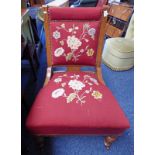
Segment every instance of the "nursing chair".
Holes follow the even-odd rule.
[[[44,25],[46,37],[47,65],[48,64],[47,72],[44,86],[38,94],[32,106],[27,119],[26,125],[31,133],[37,136],[73,135],[101,135],[105,136],[104,141],[105,145],[108,149],[114,140],[130,127],[129,122],[119,104],[111,92],[102,79],[101,66],[101,58],[105,31],[106,19],[108,17],[104,17],[104,8],[97,7],[91,8],[52,8],[44,7]],[[66,66],[67,71],[58,72],[53,69],[58,66]],[[95,72],[88,70],[82,71],[82,66],[90,66],[95,68]]]

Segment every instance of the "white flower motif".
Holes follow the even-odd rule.
[[[55,39],[59,39],[61,37],[60,32],[56,30],[57,31],[53,32],[53,36]]]
[[[57,78],[53,81],[56,83],[58,83],[62,81],[62,78]]]
[[[88,30],[88,34],[91,36],[94,36],[96,32],[97,31],[93,28],[92,28]]]
[[[69,28],[69,32],[72,32],[74,30],[71,28]]]
[[[77,79],[81,76],[79,75],[73,74],[75,75],[69,77]]]
[[[64,52],[64,50],[61,46],[60,48],[57,48],[54,53],[55,56],[57,57],[61,56]]]
[[[85,84],[80,81],[79,81],[75,79],[76,80],[69,80],[71,81],[67,84],[74,90],[82,90],[83,87],[85,87]]]
[[[74,50],[76,50],[80,47],[78,46],[81,46],[82,42],[77,38],[74,36],[68,36],[67,41],[68,47],[69,47]]]
[[[63,88],[59,88],[59,89],[54,90],[51,95],[52,95],[53,98],[57,98],[63,95],[65,91]]]

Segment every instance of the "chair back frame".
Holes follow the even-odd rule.
[[[47,71],[49,75],[49,68],[61,66],[63,66],[67,67],[67,71],[80,71],[80,68],[86,66],[84,65],[52,65],[51,49],[52,45],[50,38],[50,29],[49,24],[50,26],[50,21],[48,11],[49,6],[43,6],[44,20],[44,26],[46,42],[46,47],[47,63],[48,68]],[[102,53],[104,42],[104,36],[106,31],[107,17],[108,16],[104,16],[104,11],[107,11],[107,7],[105,5],[105,9],[103,5],[103,10],[102,15],[100,20],[101,22],[99,34],[98,45],[96,60],[96,65],[95,67],[97,76],[100,82],[104,84],[104,82],[102,78],[101,67],[101,61]],[[47,85],[47,80],[45,80],[46,82]]]

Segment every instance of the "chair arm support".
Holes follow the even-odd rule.
[[[53,73],[52,68],[53,67],[47,67],[46,75],[44,83],[44,86],[46,86],[50,80],[51,77]]]
[[[101,67],[96,67],[96,71],[97,77],[100,82],[105,85],[105,83],[102,77],[102,74]]]

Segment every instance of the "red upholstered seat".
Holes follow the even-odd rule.
[[[115,98],[107,87],[99,82],[97,79],[96,74],[88,72],[83,72],[68,72],[54,73],[49,83],[44,87],[40,91],[32,107],[27,120],[26,125],[31,132],[35,134],[41,135],[64,134],[120,134],[129,127],[129,123],[127,119]]]

